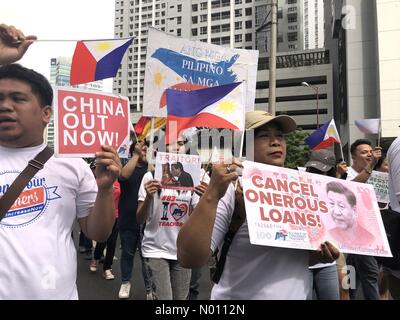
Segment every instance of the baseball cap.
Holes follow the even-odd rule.
[[[322,149],[318,150],[312,150],[310,156],[309,160],[305,165],[305,167],[312,167],[317,169],[323,172],[327,172],[333,168],[336,164],[336,158],[334,153],[333,152],[326,149]]]
[[[273,122],[277,124],[281,127],[283,133],[289,133],[296,130],[297,126],[293,118],[285,115],[273,116],[269,113],[261,110],[246,112],[246,119],[245,123],[246,125],[246,129],[255,129],[260,127],[270,122]]]

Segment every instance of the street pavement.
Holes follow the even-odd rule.
[[[81,254],[77,250],[77,266],[78,264],[77,282],[78,292],[80,300],[118,300],[118,294],[121,283],[120,268],[120,243],[118,239],[115,255],[115,259],[113,263],[112,269],[115,276],[115,280],[105,280],[102,275],[103,269],[103,265],[99,264],[98,272],[94,273],[90,272],[89,268],[90,260],[85,259],[86,254]],[[142,276],[141,261],[139,256],[137,253],[134,260],[131,293],[130,300],[146,300],[146,293]],[[200,289],[199,300],[208,300],[210,297],[210,292],[212,287],[212,283],[209,279],[209,274],[208,267],[204,267],[202,271],[202,276],[200,280]],[[77,240],[79,237],[79,230],[77,226],[74,227],[74,237],[76,246],[77,248]]]

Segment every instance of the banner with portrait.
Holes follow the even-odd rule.
[[[315,250],[325,241],[329,241],[337,247],[341,252],[368,255],[392,257],[373,187],[368,184],[364,184],[268,165],[245,161],[243,173],[243,183],[247,220],[251,244],[289,248]]]
[[[155,173],[155,179],[160,181],[162,188],[166,189],[189,190],[194,190],[194,187],[200,184],[201,166],[200,156],[196,155],[192,155],[172,153],[158,152],[157,151]]]

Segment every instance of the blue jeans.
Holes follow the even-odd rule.
[[[308,300],[312,300],[313,290],[314,289],[316,294],[317,300],[340,300],[339,289],[339,285],[338,274],[337,270],[336,265],[325,266],[327,267],[309,269],[309,273],[311,285],[311,291],[308,296]]]
[[[193,268],[191,273],[190,286],[189,291],[188,300],[197,300],[198,298],[199,292],[199,288],[200,286],[199,281],[202,275],[202,267],[198,267],[200,268]]]
[[[154,291],[153,295],[155,300],[186,300],[189,292],[191,273],[191,269],[187,269],[180,266],[177,260],[170,260],[159,258],[145,258],[145,262],[147,267],[150,271],[151,278],[153,282]]]
[[[139,227],[136,229],[126,229],[120,230],[120,237],[122,249],[120,265],[121,267],[121,279],[123,283],[129,282],[131,280],[135,254],[138,248],[141,259],[142,267],[142,274],[147,294],[152,291],[152,282],[147,268],[146,268],[142,254],[141,247],[142,233]]]
[[[364,298],[366,300],[380,300],[378,280],[379,278],[379,268],[378,264],[376,260],[373,256],[369,256],[349,254],[347,257],[347,265],[351,265],[355,268],[356,276],[356,289],[350,289],[350,299],[355,301],[358,287],[361,282]]]

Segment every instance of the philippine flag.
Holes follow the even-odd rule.
[[[238,82],[225,85],[190,91],[182,91],[171,89],[166,89],[167,105],[166,143],[170,143],[176,140],[179,135],[184,129],[194,127],[224,128],[243,131],[244,127],[245,97],[245,88],[243,82]]]
[[[120,66],[121,61],[127,48],[132,44],[134,37],[128,39],[112,40],[94,40],[78,41],[74,53],[72,60],[70,78],[70,84],[73,85],[81,84],[108,78],[115,76]]]
[[[380,130],[381,125],[380,124],[380,119],[378,118],[376,119],[363,119],[355,120],[355,124],[361,132],[365,133],[366,134],[378,134]]]
[[[330,147],[333,143],[341,143],[340,138],[333,118],[331,121],[327,122],[315,131],[309,136],[304,140],[305,142],[311,149],[316,150],[322,149]]]

